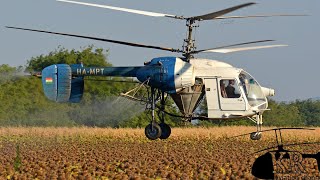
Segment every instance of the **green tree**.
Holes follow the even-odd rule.
[[[7,64],[4,64],[0,65],[0,84],[2,84],[14,79],[15,79],[23,75],[23,70],[22,66],[16,67],[12,67]]]
[[[7,64],[3,64],[1,65],[0,66],[0,73],[12,73],[16,72],[17,68],[16,67],[12,67]]]
[[[264,113],[264,125],[271,126],[300,126],[304,125],[303,119],[300,114],[299,108],[294,104],[278,103],[273,100],[269,100],[269,106],[268,108],[272,110]]]
[[[315,101],[310,99],[302,101],[298,100],[291,104],[297,106],[301,114],[302,119],[304,120],[304,124],[308,126],[320,126],[320,101]]]
[[[33,77],[20,77],[20,78],[12,80],[0,86],[0,125],[16,125],[31,126],[35,125],[40,126],[65,126],[73,124],[69,119],[67,115],[68,105],[64,104],[58,104],[49,101],[44,97],[43,92],[41,87],[41,83],[40,79]]]
[[[107,60],[108,50],[104,50],[100,48],[94,48],[94,46],[90,46],[78,51],[73,49],[71,50],[66,49],[62,47],[59,47],[55,50],[51,52],[47,55],[41,55],[36,57],[32,57],[31,59],[27,61],[27,66],[26,70],[30,72],[36,71],[40,71],[46,67],[53,64],[77,64],[82,63],[86,66],[111,66],[111,65]]]

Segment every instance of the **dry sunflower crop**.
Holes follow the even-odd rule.
[[[276,145],[274,134],[265,132],[261,141],[251,141],[249,137],[229,138],[233,136],[254,131],[255,127],[217,127],[215,128],[173,128],[171,137],[166,140],[149,141],[145,137],[142,129],[81,128],[0,128],[0,179],[256,179],[251,173],[251,168],[256,159],[267,151],[253,153],[259,150]],[[287,131],[283,132],[284,143],[313,142],[320,142],[320,127],[314,131]],[[316,160],[311,159],[303,161],[306,174],[316,179],[320,178]],[[320,151],[320,144],[304,144],[306,145],[292,146],[288,147],[289,150],[315,154]]]

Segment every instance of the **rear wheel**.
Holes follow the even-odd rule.
[[[171,132],[171,129],[169,125],[165,123],[160,123],[159,125],[161,129],[161,133],[162,131],[160,138],[161,139],[166,139],[170,136]]]
[[[155,140],[159,138],[160,137],[162,132],[161,133],[161,129],[159,125],[155,123],[150,123],[152,124],[147,125],[145,129],[145,134],[147,138],[151,140]]]

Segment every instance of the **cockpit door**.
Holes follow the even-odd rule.
[[[205,89],[207,104],[209,118],[211,113],[211,112],[218,111],[220,111],[219,99],[218,94],[219,88],[218,90],[217,78],[207,78],[203,81],[205,81]]]
[[[218,88],[220,93],[219,93],[218,97],[219,96],[221,110],[230,111],[245,111],[246,109],[246,104],[245,100],[243,96],[242,89],[238,86],[239,82],[235,79],[229,78],[231,79],[218,79],[218,84],[219,84]]]

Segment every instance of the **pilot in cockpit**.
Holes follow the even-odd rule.
[[[235,91],[235,86],[234,88],[235,82],[234,80],[229,80],[229,83],[227,87],[225,88],[226,92],[228,98],[239,98],[240,96],[240,94],[236,94]]]

